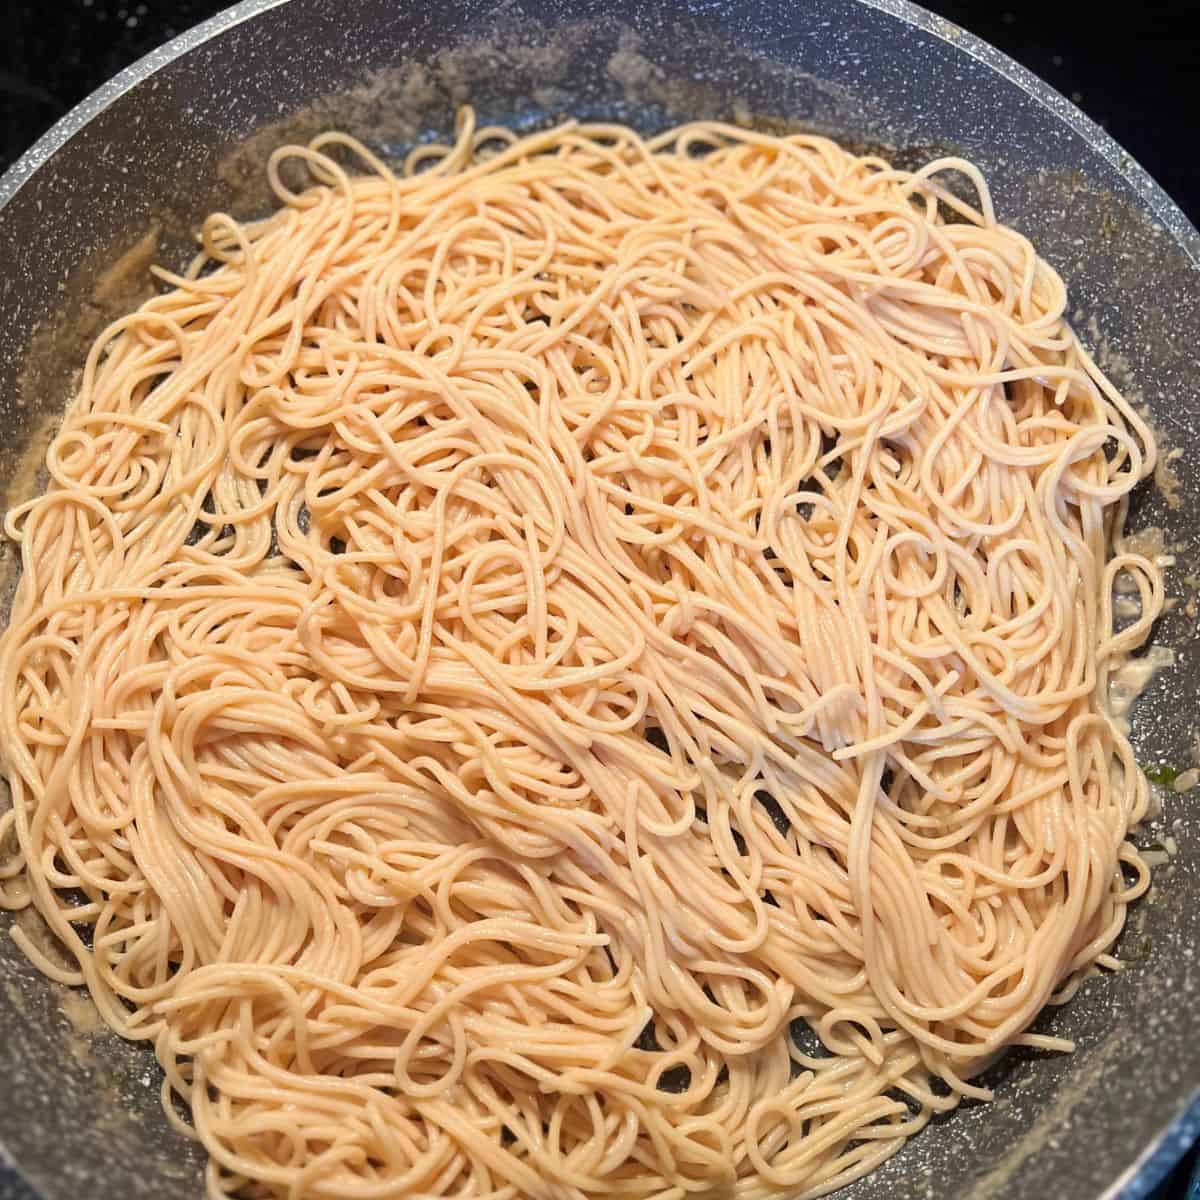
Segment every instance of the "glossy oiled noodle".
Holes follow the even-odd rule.
[[[1109,677],[1163,605],[1158,565],[1112,548],[1125,494],[1155,467],[1151,432],[1101,374],[1064,321],[1064,284],[1024,237],[996,222],[984,179],[961,159],[906,173],[823,140],[696,123],[645,141],[626,127],[568,125],[519,139],[463,112],[454,146],[418,149],[399,173],[336,133],[276,153],[269,168],[280,210],[254,224],[210,216],[196,262],[98,340],[48,460],[47,492],[7,516],[24,571],[2,647],[1,734],[14,796],[6,904],[34,903],[78,966],[64,971],[18,932],[31,957],[66,983],[84,983],[114,1030],[153,1043],[171,1092],[183,1099],[210,1158],[208,1194],[301,1198],[819,1196],[868,1171],[962,1095],[986,1094],[970,1078],[1013,1043],[1069,1048],[1025,1032],[1041,1008],[1101,963],[1147,873],[1125,835],[1147,805],[1146,785],[1103,705]],[[1114,635],[1111,592],[1119,574],[1137,585],[1141,617]]]

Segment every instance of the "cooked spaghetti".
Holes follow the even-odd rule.
[[[253,224],[210,216],[197,260],[97,341],[47,463],[46,492],[7,515],[23,569],[2,651],[0,731],[13,792],[6,904],[34,904],[76,965],[64,970],[15,929],[29,955],[63,983],[85,985],[113,1030],[154,1044],[168,1114],[209,1151],[209,1196],[545,1198],[822,1195],[874,1168],[938,1112],[987,1091],[971,1079],[1008,1046],[1070,1047],[1028,1028],[1108,953],[1148,872],[1126,836],[1147,805],[1146,785],[1105,705],[1110,674],[1145,637],[1164,600],[1158,564],[1115,548],[1126,494],[1155,468],[1154,438],[1065,324],[1063,282],[1023,236],[997,223],[984,179],[969,162],[943,158],[912,174],[821,139],[694,123],[645,141],[627,127],[567,125],[519,139],[463,113],[453,146],[418,148],[399,172],[336,133],[276,152],[268,168],[279,211]],[[1140,614],[1117,629],[1111,596],[1118,578]]]

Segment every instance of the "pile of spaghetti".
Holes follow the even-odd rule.
[[[1064,321],[1064,284],[1023,236],[998,224],[978,170],[953,158],[907,173],[824,140],[695,123],[646,140],[625,127],[567,125],[520,139],[462,113],[454,145],[418,149],[398,171],[336,133],[276,152],[269,169],[279,211],[253,224],[210,216],[195,263],[98,340],[47,463],[46,493],[7,515],[23,571],[1,653],[0,737],[13,790],[4,903],[35,905],[71,957],[68,970],[16,931],[34,961],[66,983],[85,984],[111,1028],[154,1044],[173,1121],[179,1096],[210,1156],[208,1194],[359,1200],[406,1196],[545,1198],[820,1195],[868,1171],[960,1097],[988,1094],[971,1078],[1013,1044],[1070,1048],[1027,1027],[1107,954],[1148,874],[1126,836],[1147,805],[1146,786],[1104,705],[1108,680],[1163,606],[1157,564],[1113,549],[1127,493],[1155,466],[1153,435],[1097,368]],[[1113,625],[1115,583],[1140,598],[1140,617]]]

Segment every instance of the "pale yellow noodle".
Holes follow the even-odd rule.
[[[63,981],[83,978],[108,1024],[154,1050],[209,1156],[208,1194],[302,1198],[820,1196],[870,1170],[959,1097],[988,1095],[973,1078],[1008,1045],[1070,1046],[1027,1030],[1040,1009],[1102,961],[1149,874],[1126,836],[1147,805],[1146,784],[1104,706],[1110,674],[1146,637],[1164,602],[1158,565],[1112,547],[1115,505],[1156,463],[1151,431],[1104,378],[1064,321],[1064,285],[1023,236],[996,223],[985,181],[971,163],[945,158],[911,174],[812,136],[778,137],[698,123],[645,140],[624,127],[566,125],[522,139],[462,112],[454,145],[414,150],[401,173],[337,133],[276,152],[268,169],[280,211],[256,223],[211,216],[196,261],[98,340],[48,462],[48,491],[7,515],[24,572],[1,648],[0,726],[14,803],[0,830],[17,841],[0,904],[34,903],[79,969],[62,969],[18,931],[36,964]],[[1114,633],[1112,593],[1131,577],[1142,616]]]

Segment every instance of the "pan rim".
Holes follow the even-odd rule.
[[[1137,195],[1147,210],[1159,220],[1196,268],[1200,270],[1200,232],[1166,190],[1112,136],[1059,91],[999,49],[960,26],[908,0],[852,0],[863,7],[877,10],[936,38],[978,62],[1015,85],[1083,139],[1091,149],[1100,154]],[[79,131],[124,95],[185,54],[225,32],[261,14],[288,4],[292,0],[242,0],[147,53],[87,96],[59,120],[0,176],[0,213],[32,177]]]

